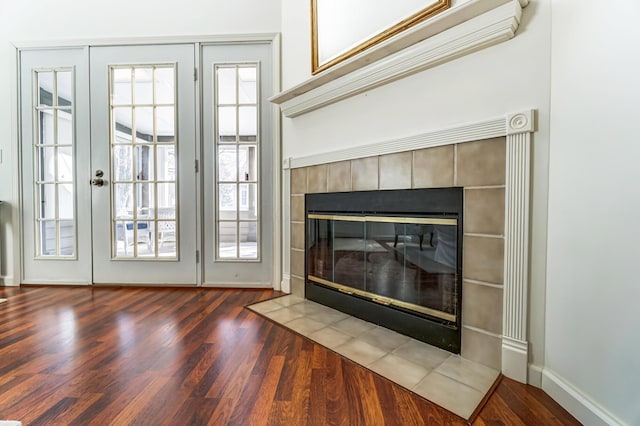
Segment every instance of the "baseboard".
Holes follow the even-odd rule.
[[[530,363],[528,371],[528,384],[534,386],[538,388],[542,388],[542,382],[543,366],[535,365]]]
[[[0,276],[0,286],[12,287],[16,287],[19,286],[19,285],[12,276],[6,276],[4,277]]]
[[[287,293],[291,293],[291,279],[289,274],[283,274],[283,277],[280,286],[280,290],[283,292]]]
[[[542,371],[542,389],[579,421],[583,424],[588,425],[624,425],[624,423],[608,412],[605,409],[594,402],[563,378],[545,367]]]

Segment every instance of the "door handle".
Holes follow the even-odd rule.
[[[105,184],[105,181],[101,178],[95,178],[90,181],[91,185],[101,187]]]

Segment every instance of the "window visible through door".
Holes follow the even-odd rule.
[[[260,258],[260,211],[259,207],[260,183],[259,131],[258,70],[257,64],[225,64],[215,66],[215,107],[217,114],[217,121],[215,141],[217,153],[216,214],[217,222],[216,226],[217,234],[216,258],[223,260],[256,260]]]

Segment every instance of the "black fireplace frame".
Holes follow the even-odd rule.
[[[461,187],[405,190],[392,190],[325,193],[313,193],[305,195],[305,298],[326,305],[356,317],[385,327],[456,354],[460,354],[461,348],[462,302],[462,257],[464,189]],[[455,216],[457,220],[457,236],[458,242],[456,292],[456,321],[445,323],[395,307],[383,305],[355,295],[346,294],[335,289],[309,282],[309,269],[308,230],[309,222],[306,218],[310,214],[357,214],[399,216],[410,215],[420,217],[448,217]]]

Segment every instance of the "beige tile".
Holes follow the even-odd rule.
[[[499,371],[469,360],[463,358],[459,356],[452,356],[441,365],[434,371],[438,373],[458,381],[479,391],[485,394],[489,390],[499,375]]]
[[[295,249],[291,249],[291,273],[299,277],[304,278],[304,266],[305,258],[304,251]]]
[[[362,334],[376,327],[376,325],[362,320],[354,317],[350,317],[332,325],[332,327],[342,332],[352,336],[357,337]]]
[[[325,324],[319,322],[305,317],[301,317],[286,323],[286,326],[299,333],[304,336],[306,336],[312,333],[325,327]]]
[[[291,275],[290,281],[291,289],[291,293],[296,296],[300,297],[304,297],[305,295],[305,284],[303,279],[298,277],[292,276]]]
[[[450,187],[454,185],[454,145],[423,149],[414,152],[413,163],[413,188]]]
[[[294,195],[296,194],[299,195],[307,193],[307,179],[308,173],[307,168],[301,168],[291,169],[291,194]]]
[[[462,357],[471,360],[497,370],[501,369],[501,339],[497,337],[478,332],[467,328],[463,326],[462,331]]]
[[[411,174],[412,152],[405,152],[395,154],[383,155],[379,157],[380,189],[407,189],[411,188]]]
[[[305,220],[305,199],[304,195],[292,195],[291,198],[291,221],[304,222]]]
[[[339,311],[332,309],[329,310],[312,314],[309,314],[308,317],[317,321],[324,323],[328,325],[341,321],[349,317],[349,315]]]
[[[256,312],[264,314],[276,310],[284,308],[282,305],[272,300],[267,300],[269,301],[260,302],[249,306],[250,309]]]
[[[394,354],[431,370],[436,368],[452,355],[451,353],[417,340],[412,339],[392,352]]]
[[[303,315],[299,312],[295,311],[289,307],[282,307],[284,308],[273,311],[265,313],[264,315],[269,318],[279,323],[284,324],[296,319],[303,317]]]
[[[505,192],[504,188],[489,188],[485,189],[469,189],[465,190],[464,214],[464,229],[466,233],[475,233],[499,235],[504,235],[505,217]]]
[[[394,331],[378,326],[358,336],[358,339],[384,350],[387,352],[391,352],[402,345],[407,343],[411,340],[408,336],[400,334]]]
[[[316,314],[329,313],[334,311],[334,310],[326,306],[313,302],[309,300],[306,300],[301,303],[295,305],[290,308],[294,310],[308,317],[308,316]]]
[[[322,345],[332,350],[341,345],[354,338],[330,327],[326,327],[312,333],[308,337],[313,340]]]
[[[291,248],[303,250],[305,249],[305,227],[304,223],[291,223]]]
[[[328,165],[328,192],[340,192],[351,191],[351,161],[344,161],[342,162],[332,163]]]
[[[430,371],[429,369],[392,354],[389,354],[371,364],[369,368],[373,371],[409,389],[415,387]]]
[[[457,186],[474,186],[503,185],[505,181],[506,145],[506,138],[497,138],[459,144],[457,146]]]
[[[432,371],[428,376],[413,389],[416,393],[450,411],[451,411],[467,420],[472,415],[475,409],[484,397],[483,393],[450,378]]]
[[[497,334],[502,333],[503,292],[503,288],[497,288],[465,281],[463,285],[462,309],[464,314],[463,318],[464,324],[488,331]]]
[[[351,161],[351,170],[352,190],[356,191],[371,190],[375,190],[379,189],[378,186],[379,179],[378,172],[378,157],[370,157]]]
[[[335,351],[351,360],[364,366],[367,366],[386,355],[387,352],[379,348],[357,339],[353,339],[345,343],[334,348]]]
[[[328,167],[325,163],[320,165],[312,166],[308,168],[308,193],[322,193],[327,192],[327,171]]]
[[[305,299],[296,295],[292,294],[288,295],[272,299],[273,301],[286,307],[292,306],[292,305],[303,302]]]
[[[504,252],[504,238],[499,238],[485,237],[465,236],[463,244],[463,272],[464,278],[481,281],[500,284],[503,284]]]

